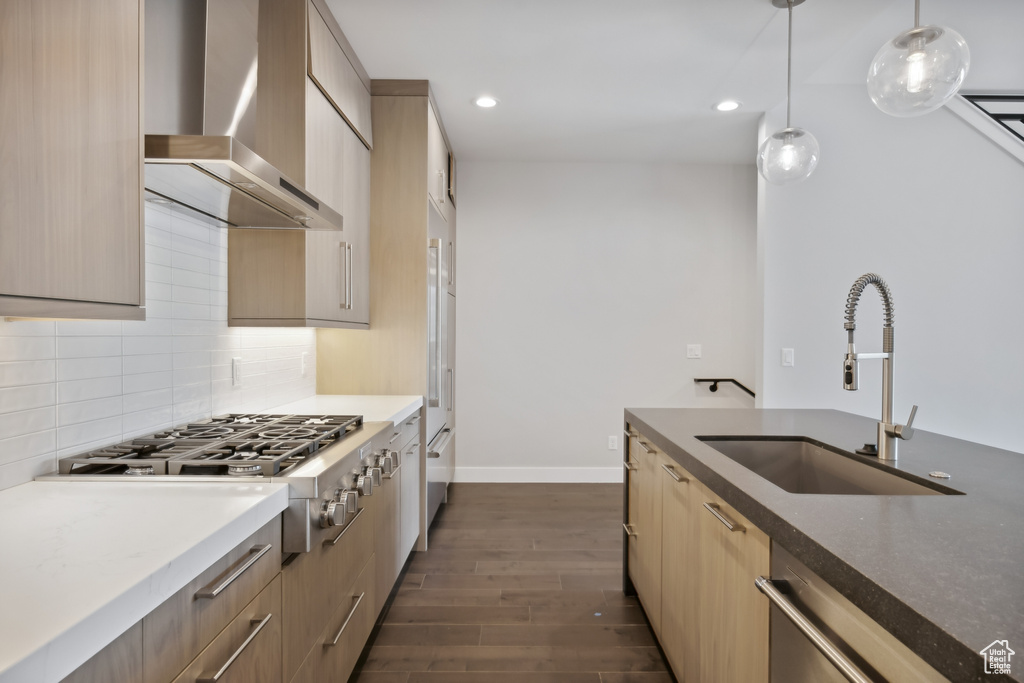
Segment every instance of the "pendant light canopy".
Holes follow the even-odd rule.
[[[956,94],[968,71],[970,59],[969,49],[963,37],[955,31],[946,27],[920,25],[920,0],[915,0],[915,27],[899,34],[880,48],[871,64],[867,78],[868,93],[875,105],[882,111],[893,116],[906,117],[921,115],[939,108]]]
[[[776,7],[789,9],[789,29],[787,63],[787,114],[786,127],[776,132],[763,141],[758,151],[757,162],[758,171],[770,183],[781,185],[800,181],[808,177],[816,167],[820,154],[818,142],[812,134],[805,130],[791,126],[790,116],[791,112],[792,20],[792,11],[794,6],[802,4],[805,0],[772,0],[772,4]]]

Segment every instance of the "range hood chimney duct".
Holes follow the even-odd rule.
[[[146,199],[151,202],[169,204],[215,225],[227,227],[342,230],[342,216],[286,176],[252,150],[256,139],[256,104],[258,76],[258,32],[259,0],[146,0],[145,127]]]

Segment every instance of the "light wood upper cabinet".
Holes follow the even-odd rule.
[[[124,319],[144,319],[144,243],[142,197],[142,7],[139,0],[68,0],[58,3],[35,0],[4,0],[0,5],[0,24],[5,30],[0,45],[0,192],[0,315]]]
[[[312,0],[284,0],[260,5],[260,67],[257,152],[301,182],[314,195],[343,214],[342,231],[280,231],[232,229],[229,235],[229,326],[291,326],[367,328],[370,320],[370,255],[369,232],[370,179],[370,94],[350,47],[347,54],[338,42],[345,40],[326,6]]]
[[[432,106],[428,106],[427,147],[428,151],[427,180],[428,195],[440,214],[447,221],[451,221],[453,214],[452,204],[449,196],[449,152],[438,121]]]

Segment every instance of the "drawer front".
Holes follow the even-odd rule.
[[[279,573],[281,565],[281,518],[275,518],[223,557],[143,619],[143,635],[144,682],[149,683],[166,683],[180,673],[199,653]]]
[[[329,544],[341,532],[332,532],[327,538],[329,543],[314,546],[309,553],[299,553],[282,569],[283,587],[284,679],[291,680],[342,599],[342,590],[351,584],[368,558],[373,553],[374,503],[377,496],[360,497],[360,513],[345,529],[344,534],[336,544]]]
[[[343,595],[343,599],[311,655],[318,658],[315,680],[321,683],[332,683],[347,681],[373,627],[377,614],[372,607],[377,601],[375,594],[375,556],[371,556],[348,590]]]
[[[390,446],[393,450],[404,452],[413,439],[419,435],[420,423],[421,418],[418,412],[395,425],[395,432],[391,441]]]
[[[215,680],[219,683],[281,683],[281,580],[278,576],[253,600],[227,626],[173,683],[204,683]]]

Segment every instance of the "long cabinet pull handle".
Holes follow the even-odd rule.
[[[333,546],[337,544],[345,534],[353,525],[366,508],[360,508],[356,513],[352,520],[347,523],[336,537],[332,539],[325,539],[322,544],[324,546],[328,545]]]
[[[406,424],[406,426],[411,426],[419,422],[421,418],[417,415],[404,424]]]
[[[633,463],[627,461],[622,463],[625,469],[631,471],[635,471],[639,468]]]
[[[644,450],[648,454],[652,454],[656,452],[652,449],[647,446],[637,435],[637,442]]]
[[[390,474],[387,474],[383,475],[384,480],[385,479],[393,479],[394,475],[400,470],[402,466],[400,464],[399,466],[394,468]]]
[[[731,531],[738,531],[745,532],[745,528],[743,526],[731,521],[720,512],[720,508],[719,504],[708,502],[703,503],[703,507],[709,511]]]
[[[210,584],[202,588],[194,595],[194,599],[211,599],[215,598],[252,566],[264,555],[271,550],[272,544],[263,544],[254,546],[250,549],[248,557],[242,559],[237,568],[228,576],[220,582],[216,584]]]
[[[250,619],[250,625],[256,624],[256,626],[242,644],[216,672],[211,674],[205,673],[196,679],[196,683],[217,683],[228,669],[267,624],[273,616],[271,612],[262,618],[258,617]]]
[[[353,248],[351,243],[346,243],[346,256],[347,260],[346,271],[347,276],[346,291],[346,309],[350,311],[353,307]]]
[[[623,523],[623,528],[629,537],[635,537],[638,535],[633,527],[634,525]]]
[[[660,466],[678,483],[689,482],[689,479],[680,475],[676,473],[673,467],[664,463]]]
[[[788,599],[775,587],[769,579],[763,576],[758,576],[755,580],[755,586],[785,615],[836,668],[847,680],[856,683],[870,683],[870,679],[844,654]]]
[[[362,600],[365,595],[365,591],[357,596],[353,596],[353,604],[349,612],[337,633],[331,641],[325,641],[323,644],[325,648],[337,645],[340,639],[359,606]]]

